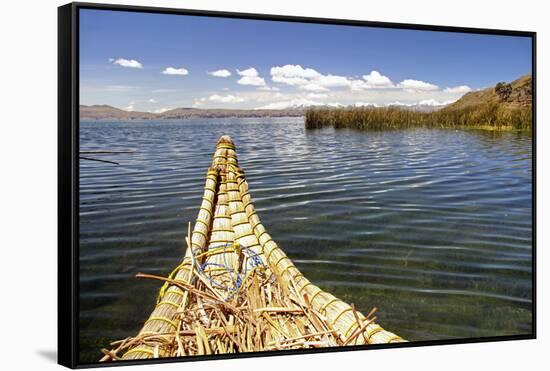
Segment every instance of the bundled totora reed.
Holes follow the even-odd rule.
[[[186,253],[180,265],[167,277],[139,273],[138,277],[164,281],[155,308],[136,336],[113,342],[111,350],[103,349],[103,361],[124,360],[292,349],[403,342],[402,338],[385,330],[375,323],[375,307],[366,316],[356,311],[353,305],[347,304],[316,286],[305,278],[273,240],[261,223],[253,205],[244,173],[238,165],[234,144],[228,136],[222,136],[218,142],[211,166],[208,170],[203,198],[193,230],[189,227]]]
[[[523,107],[511,108],[495,103],[486,103],[458,109],[443,109],[431,112],[414,111],[410,109],[398,107],[359,107],[337,108],[309,108],[305,114],[305,129],[316,129],[325,127],[346,128],[365,130],[379,130],[417,128],[417,127],[434,128],[505,130],[530,131],[532,126],[532,112],[531,107]]]

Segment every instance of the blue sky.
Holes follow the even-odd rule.
[[[284,108],[292,106],[325,104],[336,105],[438,104],[454,101],[468,91],[491,86],[500,81],[509,81],[531,72],[531,39],[522,37],[483,35],[362,27],[232,19],[96,10],[80,10],[80,98],[82,104],[107,104],[124,109],[157,112],[178,107],[223,108]]]

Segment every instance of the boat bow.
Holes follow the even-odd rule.
[[[164,280],[154,309],[137,336],[113,343],[114,350],[103,350],[105,357],[101,360],[157,358],[220,353],[231,353],[255,351],[403,342],[402,338],[384,329],[375,322],[374,311],[365,316],[351,305],[344,302],[310,282],[276,243],[262,224],[253,204],[244,172],[239,166],[234,143],[229,136],[222,136],[218,141],[211,165],[207,172],[202,200],[194,226],[186,240],[187,248],[183,261],[167,278],[143,274],[139,276]]]

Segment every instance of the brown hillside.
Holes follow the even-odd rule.
[[[107,105],[94,105],[92,106],[80,105],[80,120],[131,120],[170,119],[201,118],[219,118],[242,117],[273,117],[304,116],[304,108],[292,108],[280,110],[254,109],[209,109],[187,108],[177,108],[161,113],[140,112],[134,111],[127,111]]]
[[[495,86],[481,90],[467,93],[457,101],[442,109],[441,111],[454,111],[466,108],[470,108],[484,104],[494,103],[511,109],[516,108],[529,107],[532,103],[532,77],[530,73],[510,83],[500,83]]]
[[[132,120],[151,119],[155,117],[155,114],[147,112],[143,112],[127,111],[120,109],[107,105],[94,105],[90,106],[80,105],[80,120]]]

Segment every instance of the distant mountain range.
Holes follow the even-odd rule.
[[[107,105],[91,105],[93,106],[80,105],[80,120],[140,120],[163,119],[207,118],[249,117],[286,117],[293,116],[298,117],[304,115],[304,108],[300,107],[280,110],[252,109],[208,109],[186,108],[178,108],[159,113],[131,111],[127,111]]]

